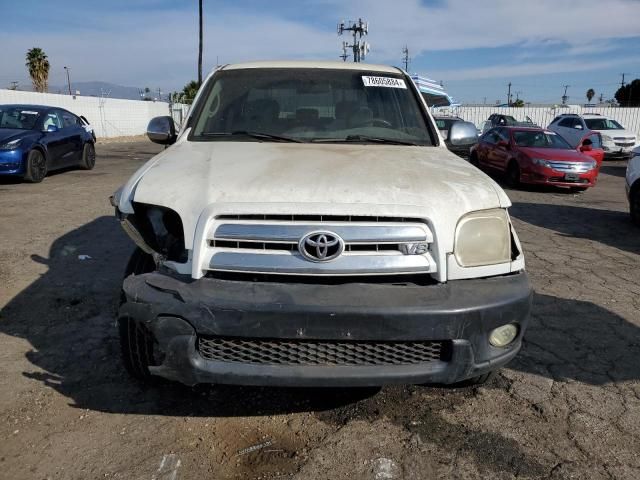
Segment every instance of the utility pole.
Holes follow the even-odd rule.
[[[516,91],[516,102],[520,101],[519,100],[519,95],[524,92],[520,91]]]
[[[510,82],[509,81],[508,86],[507,104],[509,107],[511,104],[511,89],[512,83]]]
[[[158,101],[161,101],[162,99],[161,95],[162,95],[160,87],[158,87]]]
[[[411,59],[410,60],[408,46],[405,45],[402,52],[403,54],[403,62],[405,67],[405,71],[408,73],[409,68],[408,67],[409,64]]]
[[[569,97],[567,95],[567,89],[571,86],[569,85],[564,85],[564,93],[562,97],[562,104],[565,105],[566,105],[567,101]]]
[[[621,83],[621,88],[624,88],[625,84],[625,75],[627,75],[627,73],[621,73],[622,78]]]
[[[203,0],[199,0],[199,40],[198,63],[198,87],[200,87],[202,83],[202,64],[203,42]]]
[[[601,93],[599,97],[599,102],[600,104],[603,103],[603,93]]]
[[[64,66],[64,68],[66,71],[67,78],[68,82],[68,89],[69,95],[72,95],[71,90],[70,77],[70,73],[69,75],[70,68],[66,66]]]
[[[337,32],[340,37],[346,30],[352,32],[353,36],[353,44],[350,45],[343,43],[343,48],[344,52],[343,55],[346,55],[346,48],[352,48],[354,62],[359,62],[365,59],[366,55],[370,49],[370,45],[366,42],[362,41],[362,37],[368,34],[368,23],[359,18],[357,22],[348,21],[348,26],[346,26],[344,21],[340,22],[337,27]]]

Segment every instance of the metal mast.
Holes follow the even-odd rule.
[[[347,48],[351,48],[354,62],[359,62],[363,61],[370,50],[370,46],[367,42],[362,40],[362,37],[368,34],[368,23],[359,18],[357,22],[350,21],[346,24],[342,20],[337,27],[337,32],[340,37],[346,31],[352,32],[353,38],[353,42],[350,46],[347,42],[343,42],[343,55],[340,56],[345,62],[347,57]]]

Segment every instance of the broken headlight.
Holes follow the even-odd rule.
[[[183,263],[187,261],[188,256],[184,243],[184,232],[182,222],[179,215],[174,211],[165,207],[137,203],[133,203],[135,215],[126,215],[121,220],[123,228],[136,244],[146,253],[160,255],[163,259]]]
[[[502,209],[487,210],[472,212],[463,216],[459,221],[456,230],[454,250],[454,254],[460,266],[466,267],[483,266],[509,262],[511,258],[511,242],[509,221],[506,210]]]

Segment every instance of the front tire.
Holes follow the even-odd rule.
[[[484,374],[474,377],[452,384],[451,387],[456,388],[464,388],[482,385],[490,381],[494,378],[498,371],[493,370]]]
[[[521,180],[520,167],[516,161],[512,161],[509,165],[506,174],[506,180],[509,186],[513,188],[518,188],[521,184]]]
[[[94,143],[88,142],[84,144],[81,161],[80,163],[80,167],[85,170],[90,170],[94,168],[96,156],[95,152],[95,148]]]
[[[152,377],[149,371],[149,366],[157,364],[155,353],[156,349],[156,342],[150,330],[143,324],[128,316],[122,316],[118,319],[119,335],[123,362],[126,370],[134,378],[144,381],[150,381]],[[137,275],[151,272],[155,270],[156,266],[152,257],[144,252],[140,248],[136,248],[131,257],[125,270],[125,278],[131,275]],[[121,305],[127,300],[122,290],[120,301]]]
[[[48,170],[46,158],[42,152],[38,150],[33,150],[28,153],[25,175],[24,176],[25,181],[33,183],[40,183],[46,177]]]

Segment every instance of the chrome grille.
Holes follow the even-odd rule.
[[[431,273],[438,271],[430,250],[433,234],[425,221],[416,218],[319,215],[219,215],[210,225],[206,239],[208,250],[204,263],[210,271],[242,272],[301,275],[377,275]],[[337,234],[344,242],[344,252],[333,260],[321,263],[308,261],[298,252],[298,244],[303,237],[314,231],[327,231]]]
[[[446,360],[448,353],[447,342],[433,341],[352,341],[261,339],[210,337],[199,336],[197,345],[200,355],[207,360],[262,365],[318,365],[373,366],[418,364]]]
[[[563,172],[574,173],[585,173],[593,169],[592,164],[585,162],[566,162],[548,161],[549,166],[554,170]]]

